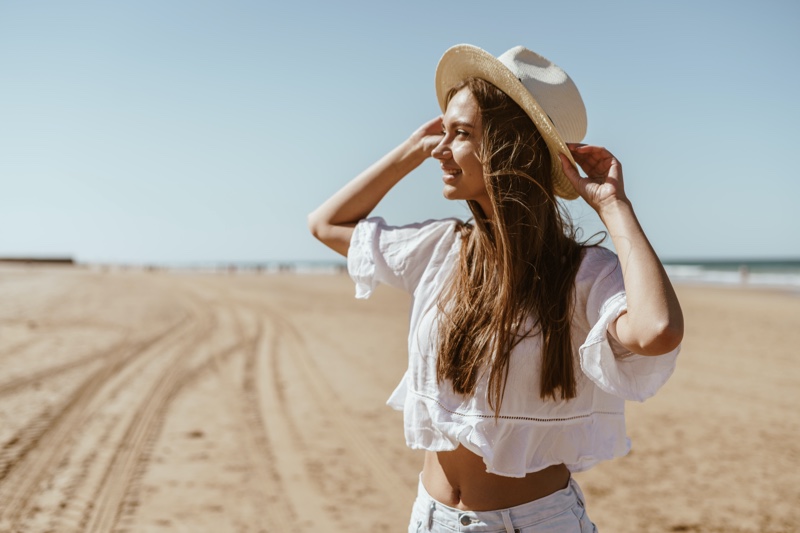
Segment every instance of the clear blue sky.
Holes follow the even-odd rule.
[[[549,2],[422,1],[382,2],[141,1],[133,2],[0,1],[0,255],[71,255],[82,261],[165,262],[335,259],[306,232],[305,215],[345,182],[406,137],[417,125],[439,113],[432,83],[438,58],[451,44],[473,43],[496,55],[520,43],[546,56],[567,70],[581,89],[589,113],[588,142],[607,146],[622,160],[629,196],[655,248],[663,258],[800,257],[800,179],[795,162],[800,138],[800,3],[791,1]],[[430,161],[401,183],[375,211],[394,224],[453,215],[467,216],[465,207],[442,199],[439,168]],[[573,201],[577,221],[590,233],[599,229],[597,220]]]

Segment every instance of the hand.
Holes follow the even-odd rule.
[[[594,209],[598,212],[605,207],[617,201],[627,201],[623,185],[623,176],[621,163],[605,148],[580,144],[567,144],[574,159],[587,175],[584,179],[563,154],[559,154],[564,172],[580,196]]]
[[[419,127],[411,136],[409,140],[424,154],[425,158],[430,157],[432,151],[439,143],[443,137],[443,117],[440,115]]]

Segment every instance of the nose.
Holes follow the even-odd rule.
[[[431,155],[434,158],[438,160],[442,160],[450,158],[452,154],[447,136],[443,136],[438,145],[432,150]]]

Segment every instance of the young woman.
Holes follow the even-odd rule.
[[[656,392],[672,373],[683,333],[682,313],[673,288],[637,220],[624,191],[621,164],[604,148],[577,144],[586,133],[586,111],[576,87],[562,69],[531,51],[519,46],[496,58],[474,46],[460,45],[447,50],[436,71],[437,97],[445,114],[426,123],[400,145],[345,186],[309,216],[309,228],[318,239],[347,258],[357,297],[367,297],[379,281],[402,288],[413,294],[409,342],[409,369],[387,403],[403,412],[408,446],[427,450],[409,531],[563,532],[596,530],[584,510],[583,495],[569,473],[585,470],[600,461],[626,454],[631,447],[625,433],[624,400],[643,400]],[[445,198],[466,201],[474,217],[471,224],[452,219],[395,227],[368,215],[390,189],[429,156],[441,162]],[[570,199],[580,196],[599,214],[619,254],[578,242],[557,201],[557,196]],[[589,177],[581,177],[573,163],[577,162]]]

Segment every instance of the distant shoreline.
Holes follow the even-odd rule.
[[[764,258],[756,259],[737,258],[733,259],[695,259],[661,260],[665,266],[700,266],[708,268],[734,269],[744,265],[749,268],[778,269],[800,269],[800,259],[796,258]]]
[[[75,265],[76,263],[72,257],[0,257],[0,263],[23,264],[36,264],[59,265]]]
[[[55,267],[84,268],[96,271],[139,271],[154,272],[158,271],[221,274],[288,274],[297,275],[320,274],[347,274],[346,261],[293,261],[172,263],[148,263],[138,264],[79,262],[69,257],[35,258],[16,257],[12,258],[0,258],[0,266],[7,268],[25,267],[30,268]],[[672,281],[677,284],[759,288],[770,288],[800,292],[800,260],[778,260],[750,259],[752,260],[664,261],[665,268]]]

